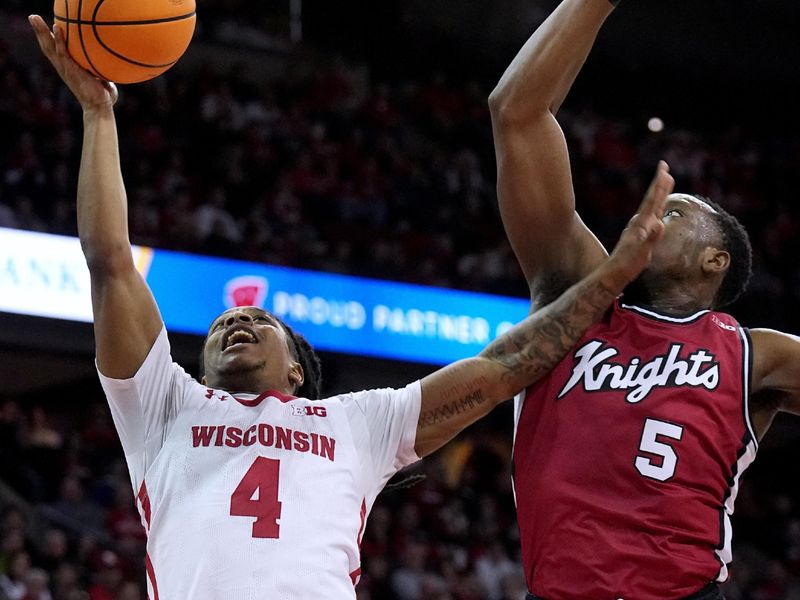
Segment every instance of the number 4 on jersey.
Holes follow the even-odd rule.
[[[252,527],[252,538],[279,538],[280,527],[277,522],[281,514],[281,503],[278,499],[279,473],[280,461],[261,457],[257,457],[244,476],[234,491],[231,497],[230,516],[256,517]]]
[[[649,478],[664,482],[669,480],[674,476],[678,461],[678,457],[672,446],[657,439],[659,436],[680,441],[683,434],[683,427],[668,422],[647,418],[645,422],[640,443],[639,450],[661,458],[660,464],[645,456],[636,456],[635,465],[640,474]]]

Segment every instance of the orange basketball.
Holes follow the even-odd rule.
[[[69,53],[77,63],[100,78],[118,83],[136,83],[156,77],[174,65],[189,46],[195,27],[195,0],[55,0],[54,7],[55,19],[64,31]]]

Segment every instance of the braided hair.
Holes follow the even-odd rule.
[[[294,330],[279,318],[273,315],[286,332],[290,350],[297,362],[301,365],[304,375],[304,382],[296,391],[297,396],[312,400],[319,399],[321,394],[321,361],[313,348],[304,336]]]

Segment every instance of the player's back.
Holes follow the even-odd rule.
[[[680,320],[619,303],[547,377],[518,398],[514,456],[514,479],[524,564],[529,588],[535,595],[551,600],[568,598],[662,600],[682,598],[727,575],[731,535],[729,518],[741,474],[754,458],[757,446],[747,412],[749,376],[749,337],[729,315],[706,311]]]

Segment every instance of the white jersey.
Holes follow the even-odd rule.
[[[172,361],[166,331],[162,330],[143,365],[131,380],[115,380],[99,375],[122,443],[138,505],[148,536],[146,565],[149,600],[338,600],[356,597],[354,589],[360,573],[359,547],[368,514],[377,495],[394,472],[418,459],[414,449],[421,394],[419,381],[401,390],[384,389],[347,394],[317,401],[288,397],[274,391],[257,395],[235,395],[203,386]]]

